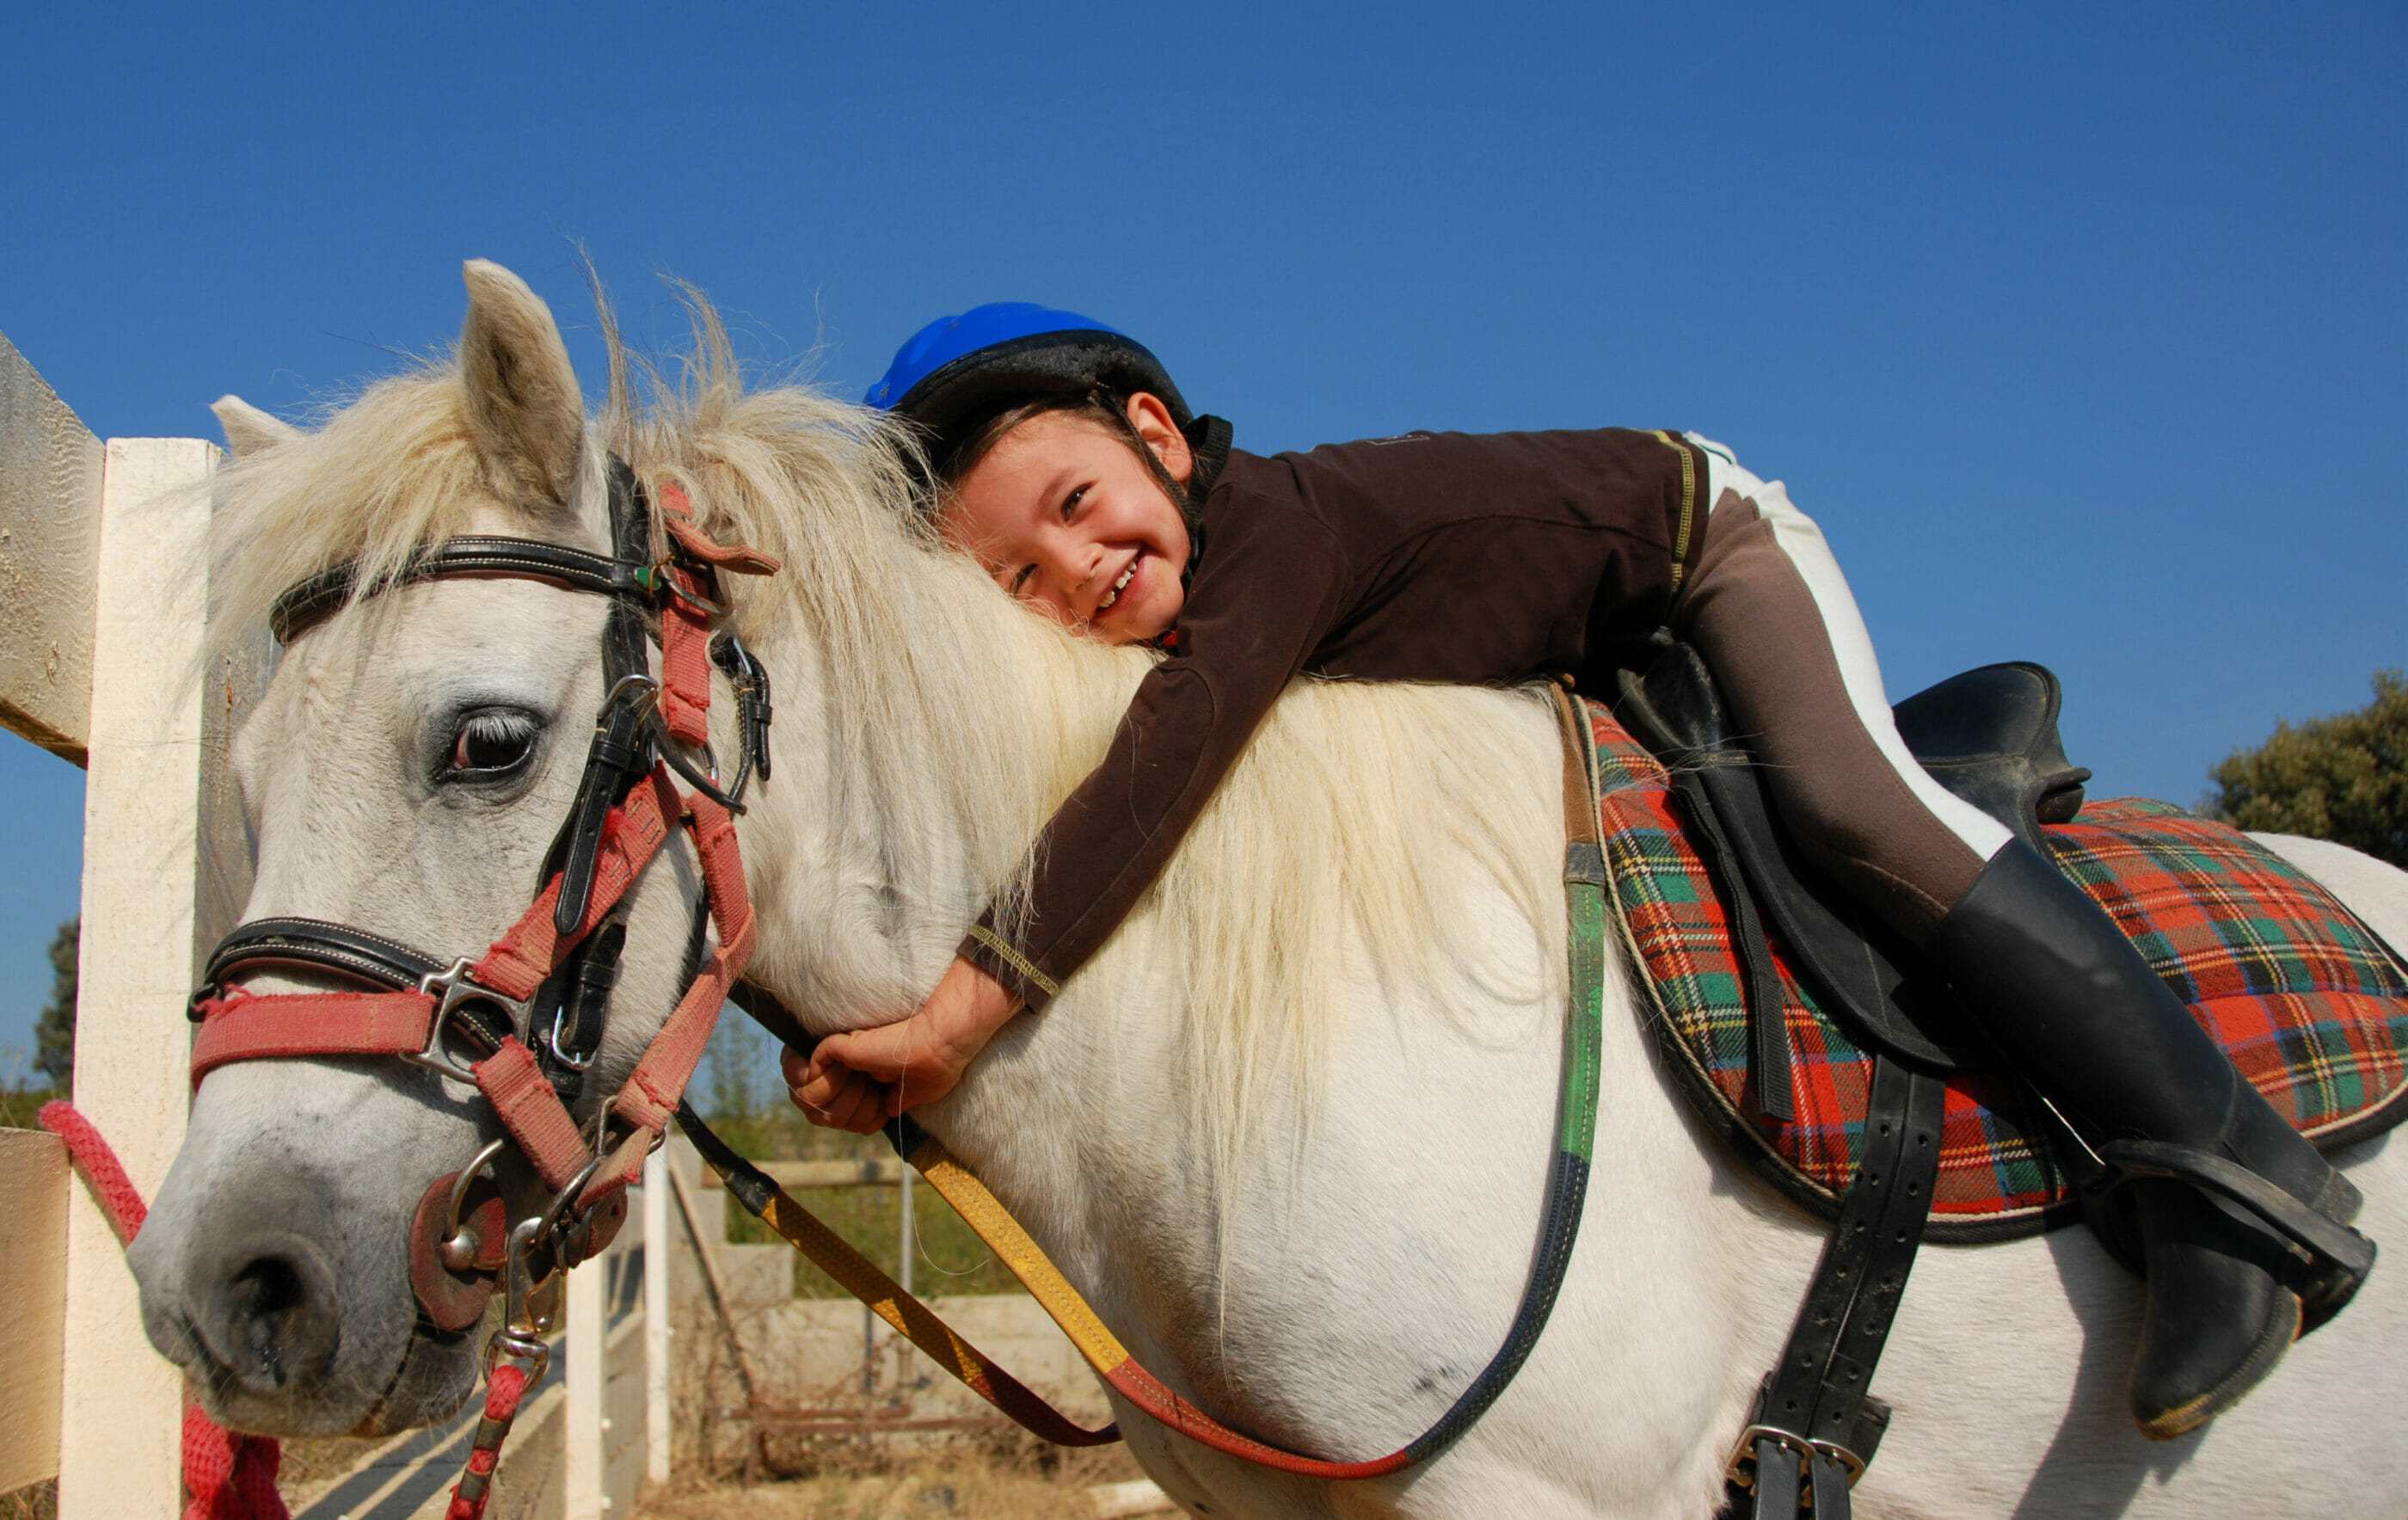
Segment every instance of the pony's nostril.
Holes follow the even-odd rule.
[[[306,1307],[307,1295],[299,1274],[289,1261],[277,1257],[263,1257],[236,1274],[230,1304],[241,1325],[245,1344],[257,1364],[279,1386],[290,1376],[286,1364],[288,1332],[297,1312]]]
[[[337,1322],[331,1280],[312,1250],[298,1241],[285,1241],[276,1250],[251,1255],[223,1278],[212,1298],[209,1331],[218,1357],[236,1383],[254,1395],[270,1395],[322,1370],[334,1350]]]

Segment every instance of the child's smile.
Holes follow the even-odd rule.
[[[947,538],[979,557],[1000,586],[1073,627],[1120,644],[1149,639],[1173,626],[1185,598],[1182,580],[1191,545],[1184,516],[1125,439],[1094,420],[1068,413],[1045,413],[1013,427],[959,482],[940,520]],[[1131,403],[1131,421],[1173,480],[1183,480],[1193,467],[1185,443],[1154,397],[1141,394]]]

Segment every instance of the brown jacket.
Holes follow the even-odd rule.
[[[1676,433],[1611,430],[1484,435],[1414,433],[1264,458],[1232,451],[1197,510],[1197,548],[1170,654],[1142,681],[1103,761],[1049,822],[1025,920],[1008,942],[989,915],[971,930],[960,951],[1039,1009],[1103,942],[1150,885],[1283,688],[1298,674],[1491,685],[1569,672],[1592,690],[1612,647],[1654,632],[1700,551],[1706,518],[1704,454]]]

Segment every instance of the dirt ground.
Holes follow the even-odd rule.
[[[1093,1520],[1097,1512],[1089,1489],[1143,1477],[1133,1459],[1119,1446],[1075,1452],[959,1445],[911,1455],[886,1456],[840,1449],[796,1455],[795,1471],[744,1489],[732,1476],[703,1484],[677,1484],[647,1494],[633,1510],[634,1520]]]

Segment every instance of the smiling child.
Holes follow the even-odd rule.
[[[1941,788],[1909,755],[1894,726],[1869,636],[1822,534],[1786,497],[1696,434],[1615,429],[1478,436],[1418,432],[1265,458],[1231,449],[1228,423],[1193,415],[1154,354],[1125,336],[1075,314],[1014,303],[939,320],[909,341],[867,399],[916,423],[928,439],[940,531],[1022,601],[1085,635],[1161,649],[1099,765],[1049,823],[1026,911],[1006,936],[991,913],[973,926],[926,1004],[897,1024],[827,1037],[810,1059],[784,1057],[793,1099],[819,1123],[863,1132],[946,1093],[1006,1019],[1044,1006],[1141,897],[1281,692],[1299,675],[1486,684],[1565,677],[1602,693],[1621,658],[1665,628],[1702,652],[1792,834],[1818,867],[1927,954],[2013,1067],[2094,1136],[2157,1139],[2248,1169],[2305,1206],[2346,1223],[2357,1194],[2256,1092],[2089,897],[2000,824]],[[2287,1245],[2267,1220],[2171,1179],[2133,1184],[2152,1295],[2128,1391],[2143,1433],[2163,1439],[2203,1425],[2270,1373],[2303,1323],[2298,1283],[2269,1273]],[[2357,1287],[2326,1273],[2315,1287],[2329,1314]]]

